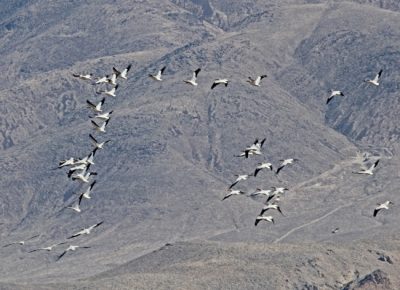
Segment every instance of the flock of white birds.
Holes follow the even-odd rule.
[[[93,85],[105,85],[104,89],[97,90],[96,93],[104,96],[101,100],[94,102],[87,100],[87,105],[93,114],[90,118],[94,130],[101,135],[105,133],[113,111],[104,112],[103,107],[107,97],[116,97],[116,92],[120,85],[116,82],[120,79],[126,80],[132,65],[128,65],[124,70],[120,71],[113,67],[112,74],[96,78],[91,74],[73,74],[74,77],[84,81],[88,81]],[[80,206],[83,200],[90,200],[92,191],[96,183],[96,180],[90,181],[98,173],[90,171],[90,167],[94,164],[94,158],[97,151],[103,149],[110,140],[100,141],[91,134],[88,134],[94,146],[90,153],[86,156],[82,158],[78,158],[72,157],[68,159],[60,161],[58,168],[68,168],[67,176],[72,180],[87,186],[85,190],[77,193],[77,198],[66,208],[71,210],[78,214],[82,211]],[[261,221],[275,223],[273,215],[263,215],[267,212],[275,210],[284,215],[279,205],[281,197],[288,188],[284,187],[271,187],[271,189],[263,189],[259,188],[254,192],[247,195],[251,197],[264,196],[267,198],[261,210],[260,214],[256,217],[255,226]],[[283,169],[299,160],[295,158],[287,158],[279,161],[281,162],[275,171],[272,164],[266,161],[260,162],[251,174],[236,175],[236,180],[228,187],[228,192],[223,198],[223,200],[236,195],[245,195],[245,191],[235,189],[238,184],[250,178],[255,178],[263,171],[268,170],[277,176]],[[33,249],[29,251],[30,253],[40,251],[52,251],[55,247],[65,244],[70,240],[83,235],[88,235],[96,228],[103,224],[103,221],[80,230],[68,237],[64,241],[47,246]],[[240,154],[234,157],[241,157],[245,159],[252,158],[263,155],[262,149],[266,139],[259,141],[257,138],[254,143],[243,150]],[[375,160],[369,167],[364,166],[369,162],[369,158],[364,159],[362,168],[358,171],[352,173],[368,175],[372,175],[379,162],[379,159]],[[91,248],[88,246],[79,246],[70,244],[56,259],[58,261],[68,253],[84,248]],[[2,247],[9,247],[15,245],[24,246],[28,242],[40,237],[40,235],[35,235],[22,241],[11,242]],[[250,77],[245,81],[256,87],[260,87],[262,79],[268,76],[264,74],[254,78]],[[200,67],[194,71],[191,79],[183,80],[186,83],[193,86],[198,86],[197,77],[201,70]],[[222,83],[226,88],[231,80],[226,78],[220,78],[214,80],[211,86],[211,90]],[[156,81],[161,81],[166,68],[164,65],[156,74],[149,74],[150,78]],[[392,202],[386,201],[377,206],[374,210],[373,214],[374,218],[381,209],[388,209]],[[382,70],[373,78],[364,81],[375,86],[379,86]],[[328,104],[337,96],[345,96],[340,90],[332,90],[326,102]],[[339,231],[337,227],[333,232]]]

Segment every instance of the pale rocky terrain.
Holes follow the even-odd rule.
[[[0,242],[5,244],[41,234],[25,245],[0,248],[0,289],[400,289],[399,209],[399,124],[400,54],[400,3],[394,0],[322,1],[289,0],[253,1],[196,0],[68,1],[21,0],[4,4],[0,12],[0,101],[0,169],[2,174],[0,197]],[[83,201],[80,215],[65,209],[74,199],[74,193],[85,188],[68,180],[64,170],[54,170],[59,160],[89,153],[91,146],[88,134],[92,131],[85,99],[100,100],[95,86],[72,77],[72,73],[91,72],[99,76],[111,73],[112,66],[122,68],[133,63],[127,81],[121,81],[116,98],[106,98],[105,109],[114,111],[105,135],[99,137],[113,140],[96,155],[94,168],[98,173],[92,199]],[[278,177],[269,171],[261,173],[236,187],[250,193],[258,187],[285,186],[290,190],[282,197],[281,206],[285,216],[274,213],[276,224],[262,223],[254,228],[254,221],[265,199],[237,196],[221,201],[236,174],[252,173],[257,163],[266,160],[277,166],[281,158],[298,157],[299,162],[282,170]],[[56,260],[66,247],[61,245],[52,252],[27,253],[33,249],[61,241],[77,231],[102,220],[104,224],[88,236],[78,238],[71,243],[89,247]],[[374,176],[354,175],[362,162],[357,152],[367,152],[381,160]],[[246,160],[233,157],[257,138],[265,138],[264,155]],[[389,199],[394,202],[393,208],[372,218],[374,206]],[[202,68],[196,89],[182,82],[198,67]],[[246,84],[247,76],[268,75],[259,89]],[[363,81],[374,76],[380,69],[384,70],[380,87],[367,86]],[[166,64],[164,82],[152,82],[147,76]],[[233,80],[227,88],[220,86],[210,91],[211,82],[220,76]],[[325,105],[330,89],[340,89],[346,94]]]

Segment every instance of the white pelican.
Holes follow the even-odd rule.
[[[239,182],[243,180],[247,180],[250,175],[234,175],[238,177],[237,178],[234,182],[229,188],[230,189],[234,186]]]
[[[110,90],[109,91],[105,90],[102,90],[95,93],[99,94],[104,93],[104,94],[114,97],[116,97],[116,93],[115,95],[117,88],[118,90],[119,85],[118,84]]]
[[[107,140],[103,142],[99,143],[93,136],[92,134],[89,134],[90,139],[92,140],[95,146],[95,148],[102,149],[103,149],[104,145],[111,141],[112,140]]]
[[[104,122],[100,125],[99,126],[96,122],[95,123],[92,119],[91,122],[95,129],[96,130],[99,132],[103,132],[102,133],[106,132],[105,129],[105,128],[110,120],[110,118]]]
[[[286,191],[290,189],[283,187],[271,187],[274,191],[275,194],[279,194],[279,193],[283,194],[285,190]]]
[[[263,195],[270,196],[270,195],[272,191],[273,190],[265,190],[258,188],[257,188],[255,192],[251,193],[250,196]]]
[[[71,179],[72,173],[73,175],[76,171],[81,170],[81,171],[86,170],[90,167],[91,164],[89,163],[83,163],[78,165],[77,165],[73,167],[71,167],[67,174],[69,179],[70,177]]]
[[[108,83],[109,83],[109,75],[107,75],[103,77],[99,77],[95,83],[95,84]]]
[[[75,159],[71,157],[71,158],[64,160],[60,161],[59,164],[58,168],[61,168],[65,166],[70,166],[75,164]]]
[[[79,203],[76,204],[72,206],[68,206],[65,208],[70,209],[71,209],[78,213],[82,212],[81,211]]]
[[[26,242],[35,238],[41,235],[35,235],[25,240],[15,242],[4,245],[3,247],[7,247],[9,246],[18,244],[19,245],[25,245]]]
[[[94,75],[90,74],[73,74],[74,77],[79,78],[83,80],[92,80],[92,76]]]
[[[86,170],[85,170],[80,173],[75,174],[71,176],[72,181],[73,180],[77,180],[80,181],[84,183],[88,183],[89,181],[90,176],[94,175],[98,175],[97,174],[96,172],[86,172]]]
[[[49,246],[47,247],[40,248],[33,250],[29,251],[29,253],[30,253],[42,250],[50,251],[54,249],[52,248],[54,248],[59,245],[65,244],[67,242],[60,242],[62,243],[57,243]]]
[[[82,198],[88,199],[92,199],[91,198],[90,194],[93,188],[96,183],[96,180],[94,180],[86,190],[86,191],[83,192],[79,194],[79,205],[81,202]]]
[[[89,227],[90,228],[84,228],[78,232],[67,238],[67,239],[71,239],[77,237],[81,235],[85,235],[83,234],[89,235],[93,229],[99,226],[104,222],[102,221],[98,223]]]
[[[233,195],[238,195],[245,194],[245,192],[238,190],[229,189],[228,191],[228,195],[227,193],[222,200],[224,200],[228,198]]]
[[[331,93],[326,102],[326,104],[329,104],[332,99],[336,96],[344,96],[344,95],[341,91],[337,90],[331,90]]]
[[[114,67],[113,66],[113,70],[116,75],[116,77],[121,77],[121,78],[126,80],[127,78],[127,74],[129,71],[132,65],[130,63],[122,72],[119,71]]]
[[[377,160],[367,169],[361,169],[361,170],[357,172],[352,172],[356,174],[360,174],[373,175],[373,172],[376,167],[378,164],[380,160],[379,159]]]
[[[226,85],[224,86],[227,87],[229,82],[231,82],[227,79],[215,79],[211,87],[211,89],[214,89],[217,85],[222,84]]]
[[[70,251],[74,251],[78,249],[79,248],[91,248],[87,246],[78,246],[70,245],[57,259],[56,261],[60,260],[66,253]]]
[[[381,69],[376,76],[372,80],[370,79],[365,80],[364,82],[366,82],[376,86],[379,86],[379,82],[381,75],[383,71],[382,69]]]
[[[334,234],[337,233],[339,231],[339,227],[337,227],[330,232]]]
[[[88,100],[85,102],[87,103],[89,108],[93,110],[93,111],[97,113],[101,113],[102,111],[102,107],[105,101],[105,96],[99,103],[95,104],[94,104]]]
[[[377,206],[378,205],[374,210],[373,216],[376,217],[377,213],[381,210],[384,209],[388,210],[389,209],[389,205],[393,205],[393,202],[392,202],[388,200],[383,203],[379,204],[378,202]]]
[[[193,75],[191,79],[189,80],[184,80],[184,82],[191,85],[196,86],[198,85],[197,82],[196,83],[198,73],[201,71],[201,68],[199,68],[193,72]]]
[[[254,175],[255,178],[260,170],[268,168],[269,169],[272,171],[273,169],[272,164],[268,162],[261,162],[263,163],[259,163],[255,170]]]
[[[263,75],[259,76],[255,79],[254,79],[250,77],[248,77],[248,80],[246,82],[250,83],[251,85],[259,87],[260,85],[260,83],[262,79],[267,77],[267,75]]]
[[[272,204],[266,204],[262,209],[259,215],[260,216],[261,216],[265,213],[264,212],[269,210],[270,209],[274,209],[281,213],[283,215],[284,215],[281,210],[278,204],[274,203],[270,203]]]
[[[112,77],[108,79],[108,83],[109,83],[115,87],[116,85],[117,87],[117,81],[116,83],[117,77],[118,76],[114,73],[110,76]]]
[[[158,74],[152,75],[154,74],[149,74],[149,78],[150,77],[155,80],[158,81],[162,81],[162,78],[161,77],[166,67],[167,66],[162,67],[157,73]]]
[[[260,216],[262,215],[258,216],[257,217],[255,221],[255,226],[257,226],[257,225],[261,220],[265,220],[265,221],[274,223],[274,220],[272,216]]]
[[[277,175],[286,165],[294,163],[295,161],[299,161],[297,160],[299,159],[292,158],[288,159],[280,160],[282,162],[280,166],[278,168],[276,172]]]
[[[113,113],[113,109],[112,111],[105,113],[99,114],[93,115],[95,116],[90,116],[90,118],[97,118],[103,120],[107,120],[111,117],[109,116]]]

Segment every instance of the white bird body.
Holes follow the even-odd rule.
[[[264,216],[260,215],[258,216],[257,217],[255,222],[255,226],[257,226],[257,225],[260,221],[265,220],[265,221],[274,223],[274,220],[272,216]]]
[[[96,113],[101,113],[102,111],[102,107],[105,101],[105,98],[103,98],[99,103],[95,104],[94,104],[88,100],[86,101],[89,108],[93,110]]]
[[[237,195],[246,194],[243,191],[230,189],[228,192],[228,194],[226,194],[222,200],[224,200],[228,198],[233,195]]]
[[[386,201],[385,202],[380,204],[378,202],[378,206],[375,209],[373,215],[375,218],[377,214],[380,210],[384,209],[388,210],[389,209],[389,205],[391,205],[394,203],[388,200]]]
[[[96,172],[87,172],[87,174],[85,169],[83,172],[72,175],[72,180],[76,180],[80,181],[84,183],[88,183],[89,181],[90,176],[94,175],[98,175],[97,174]]]
[[[77,204],[75,205],[66,207],[73,210],[76,212],[80,213],[81,211],[79,204]]]
[[[91,247],[83,246],[78,246],[70,245],[57,259],[57,261],[61,259],[66,253],[70,251],[74,251],[78,249],[79,248],[89,248]]]
[[[99,77],[95,83],[96,84],[109,83],[109,76],[107,75],[108,76],[100,77]]]
[[[228,86],[229,80],[227,79],[215,79],[211,87],[211,89],[214,89],[217,85],[222,84],[224,84],[226,88]]]
[[[47,247],[45,247],[39,248],[28,252],[30,253],[42,250],[48,251],[52,251],[56,246],[61,245],[66,243],[64,242],[60,243],[58,243],[51,245]]]
[[[73,74],[73,76],[79,78],[83,80],[91,80],[92,78],[92,74]]]
[[[274,189],[274,194],[279,194],[279,193],[283,194],[285,190],[286,192],[288,189],[289,188],[281,187],[272,187],[273,191]]]
[[[326,104],[330,104],[328,103],[336,96],[344,96],[344,95],[341,91],[337,90],[331,90],[331,93],[326,102]]]
[[[352,173],[359,174],[373,175],[373,172],[376,167],[378,164],[380,160],[379,159],[373,163],[368,169],[361,169],[361,170],[357,172],[354,172]]]
[[[158,74],[152,75],[154,74],[149,74],[149,78],[150,77],[154,80],[158,81],[162,81],[162,78],[161,78],[164,71],[166,67],[165,66],[161,68],[157,73]]]
[[[247,82],[254,86],[255,86],[259,87],[260,85],[261,80],[266,77],[268,76],[266,75],[263,75],[259,76],[255,79],[254,79],[250,77],[249,76]]]
[[[239,182],[243,180],[247,180],[250,175],[237,175],[237,177],[233,184],[228,188],[230,189],[234,186]]]
[[[113,69],[113,70],[116,75],[116,77],[121,77],[123,79],[127,80],[127,74],[131,68],[132,65],[130,63],[122,72],[118,71],[114,66]]]
[[[384,71],[381,69],[376,76],[372,80],[370,79],[365,80],[365,82],[369,83],[373,85],[378,86],[380,85],[379,81],[382,73]]]
[[[116,83],[115,87],[111,88],[113,89],[106,91],[108,90],[102,90],[95,93],[99,94],[104,93],[104,94],[109,96],[116,97],[116,90],[118,89],[119,85],[117,84]]]
[[[65,166],[71,166],[75,164],[75,159],[71,157],[72,158],[66,159],[68,160],[63,160],[59,162],[59,166],[57,167],[61,168]]]
[[[196,82],[198,73],[202,70],[199,67],[198,69],[194,71],[191,79],[189,80],[184,80],[185,83],[195,86],[198,86],[198,83]]]
[[[270,204],[268,204],[263,207],[259,215],[260,216],[262,216],[263,215],[265,211],[267,211],[271,209],[273,209],[279,211],[283,216],[283,214],[278,204],[272,203]]]
[[[277,175],[285,166],[286,166],[295,162],[296,161],[298,161],[298,159],[292,158],[288,158],[290,159],[279,160],[282,162],[280,166],[278,168],[276,172]]]
[[[270,195],[272,191],[273,190],[268,190],[258,189],[253,193],[251,193],[252,196],[257,195],[263,195],[270,196]]]
[[[87,189],[83,192],[79,194],[80,198],[79,196],[79,205],[82,199],[83,198],[87,199],[91,199],[90,192],[91,194],[92,189],[96,183],[96,180],[94,180]]]
[[[111,117],[110,116],[113,112],[114,111],[110,111],[110,112],[99,114],[93,116],[90,118],[97,118],[103,120],[107,120]]]
[[[81,235],[89,235],[93,229],[99,226],[104,222],[102,221],[103,222],[98,223],[87,228],[85,228],[76,233],[69,237],[67,238],[70,239],[77,237]]]
[[[94,144],[95,146],[95,148],[102,149],[105,147],[103,146],[112,140],[107,140],[103,142],[99,142],[92,136],[94,135],[89,134],[89,136]]]
[[[256,177],[259,171],[265,169],[270,169],[272,171],[273,169],[272,164],[268,162],[261,162],[263,163],[259,163],[255,170],[254,175]]]
[[[109,117],[109,119],[105,121],[100,125],[99,125],[95,122],[92,120],[91,122],[95,129],[96,130],[99,132],[105,133],[106,131],[105,129],[110,119]]]

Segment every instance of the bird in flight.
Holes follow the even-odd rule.
[[[149,78],[150,77],[154,80],[158,81],[162,81],[162,78],[161,77],[164,72],[164,71],[166,68],[166,66],[162,67],[157,73],[158,74],[152,75],[154,74],[149,74]]]
[[[378,205],[375,209],[374,208],[373,217],[377,217],[376,216],[380,210],[384,209],[388,210],[389,209],[389,205],[393,205],[393,202],[392,202],[388,200],[383,203],[379,204],[378,202],[377,206]]]
[[[259,76],[255,79],[251,78],[253,77],[248,77],[248,80],[246,82],[250,83],[251,85],[259,87],[260,85],[260,83],[262,79],[267,77],[267,75],[263,75]]]
[[[378,73],[374,78],[375,79],[368,79],[363,82],[365,82],[373,85],[378,86],[381,84],[379,83],[383,70],[381,69]]]
[[[343,92],[338,90],[331,90],[331,93],[326,102],[326,104],[328,104],[332,101],[335,96],[344,96]]]
[[[198,73],[201,71],[201,68],[198,68],[198,69],[194,71],[191,79],[189,80],[184,80],[184,82],[191,85],[196,86],[199,84],[196,82]]]
[[[226,85],[224,86],[227,87],[229,82],[231,82],[227,79],[215,79],[211,87],[211,89],[214,89],[217,85],[222,84]]]

